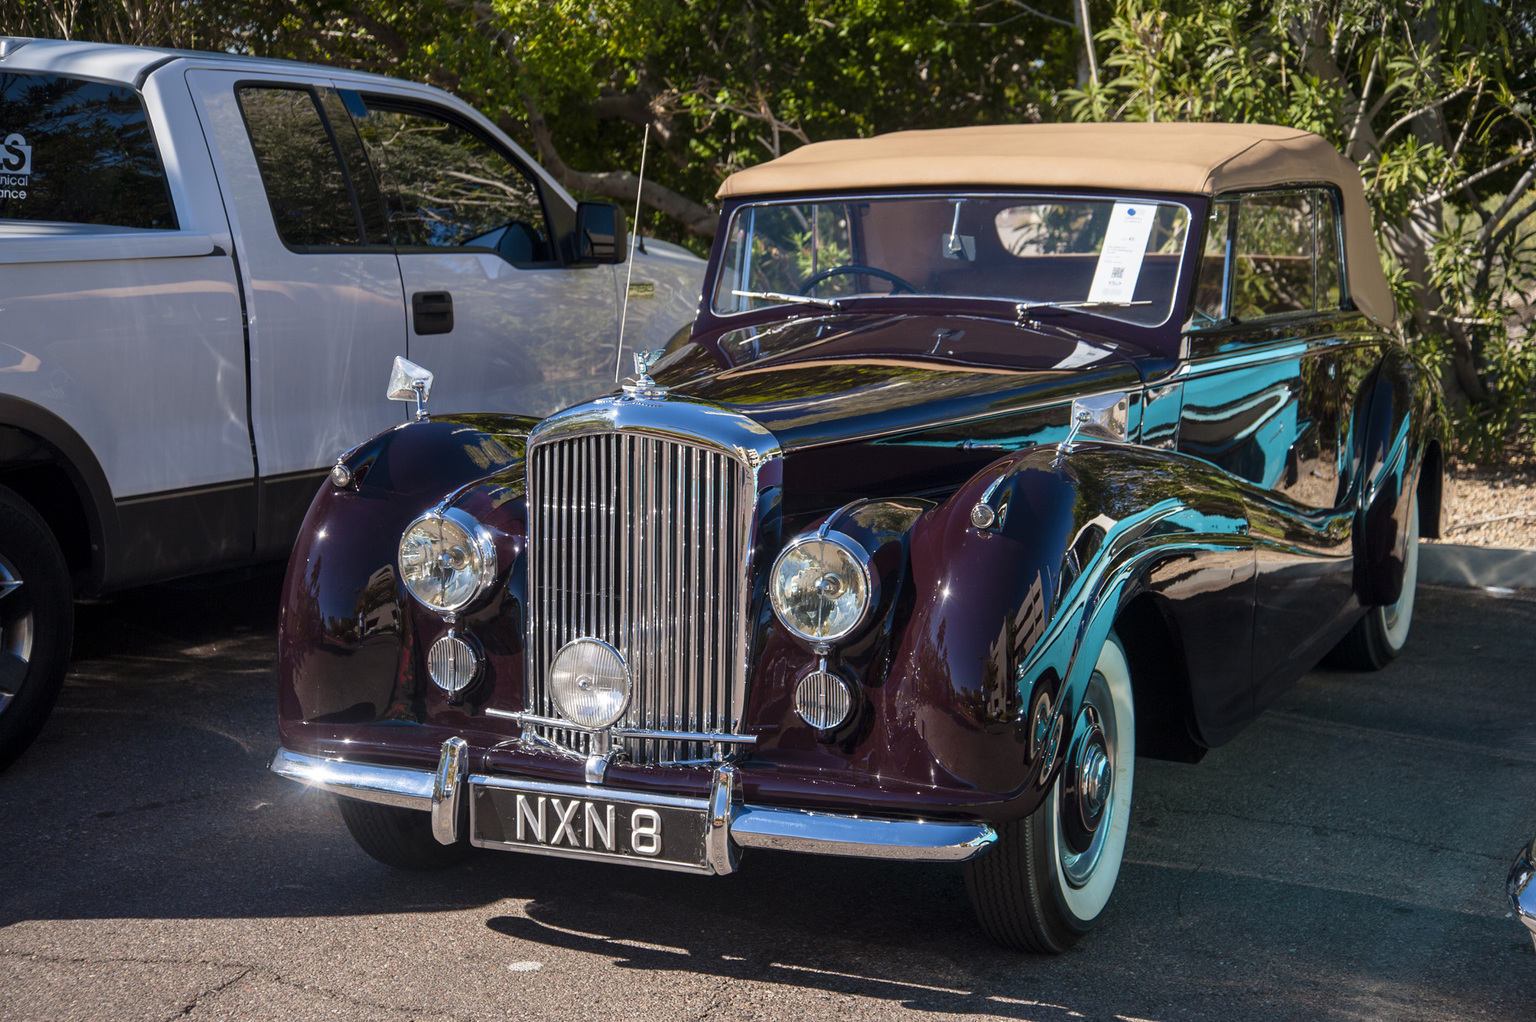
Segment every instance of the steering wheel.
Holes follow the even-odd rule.
[[[903,292],[916,293],[916,288],[899,276],[886,270],[871,266],[856,264],[843,264],[817,272],[805,281],[799,293],[808,296],[817,284],[833,276],[844,274],[869,274],[888,280],[894,285],[891,294]]]

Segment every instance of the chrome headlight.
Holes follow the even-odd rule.
[[[783,624],[799,637],[814,644],[833,642],[850,634],[861,624],[869,607],[872,586],[866,557],[853,541],[836,533],[818,534],[797,538],[779,556],[774,565],[770,583],[770,597],[775,612]]]
[[[412,595],[432,609],[444,613],[455,611],[469,604],[494,582],[497,570],[494,544],[488,531],[470,515],[456,508],[440,513],[430,512],[413,522],[404,532],[399,547],[399,565],[401,576]]]

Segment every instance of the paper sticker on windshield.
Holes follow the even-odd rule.
[[[1155,203],[1139,204],[1116,202],[1112,210],[1107,232],[1087,299],[1087,303],[1130,303],[1141,269],[1157,208]]]

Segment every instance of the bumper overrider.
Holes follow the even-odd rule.
[[[430,813],[434,837],[446,846],[467,837],[474,846],[554,856],[616,862],[694,873],[725,874],[735,871],[740,849],[753,847],[851,857],[927,862],[962,862],[985,852],[997,838],[994,829],[986,823],[881,818],[742,803],[739,767],[724,762],[715,766],[708,798],[689,798],[595,785],[556,783],[531,778],[469,773],[469,745],[460,737],[444,741],[436,771],[362,763],[278,749],[269,768],[280,776],[346,797]]]

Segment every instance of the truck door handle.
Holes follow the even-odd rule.
[[[418,292],[413,294],[411,300],[415,333],[419,335],[445,334],[453,330],[453,306],[451,293],[444,291],[437,292]]]

